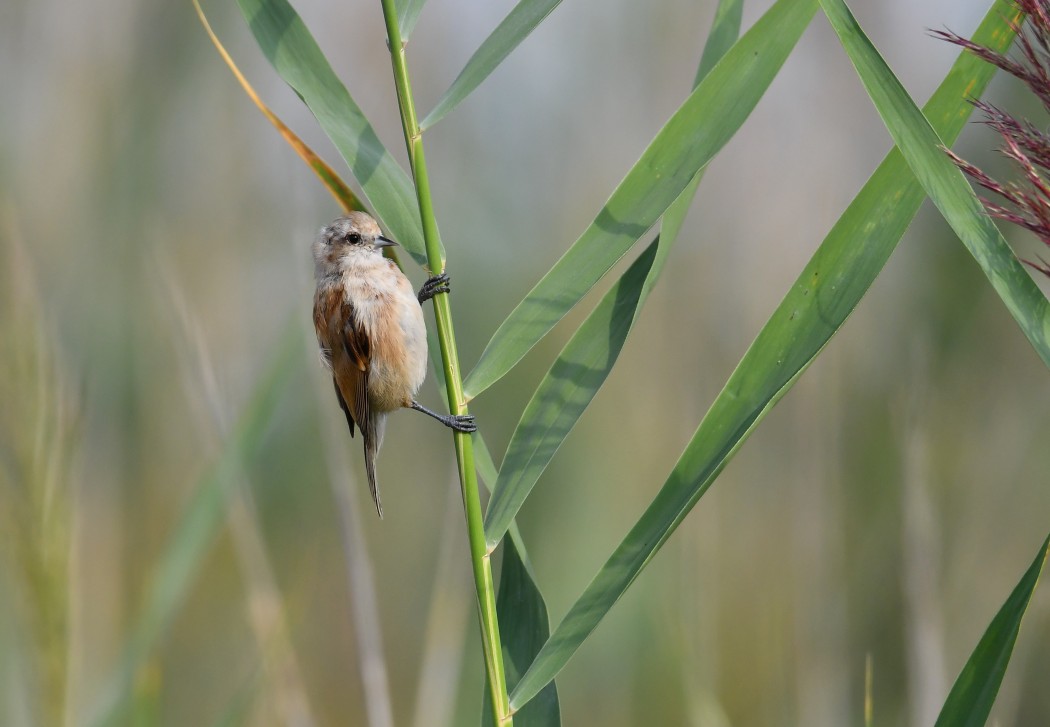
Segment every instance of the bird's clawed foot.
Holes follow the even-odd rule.
[[[417,296],[420,305],[440,293],[450,293],[450,288],[449,283],[450,279],[447,273],[442,274],[430,277],[422,286]]]
[[[458,432],[469,433],[477,432],[477,428],[474,415],[467,415],[449,415],[443,419],[443,423],[447,426]]]
[[[472,433],[477,431],[477,427],[474,416],[469,414],[461,415],[447,415],[439,414],[421,405],[417,402],[413,401],[410,406],[413,409],[421,412],[437,420],[446,426],[456,431],[466,433]]]

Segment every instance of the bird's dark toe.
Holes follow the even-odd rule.
[[[466,433],[471,433],[477,431],[477,427],[474,415],[458,415],[453,417],[452,429]]]
[[[422,303],[441,293],[450,293],[450,288],[449,283],[450,279],[448,273],[443,273],[438,275],[430,277],[423,285],[420,290],[417,297],[420,303]]]

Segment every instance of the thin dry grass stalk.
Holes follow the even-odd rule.
[[[28,697],[26,703],[41,724],[61,725],[68,692],[70,635],[71,467],[79,426],[79,407],[44,310],[44,300],[35,282],[37,278],[12,210],[4,209],[0,215],[0,240],[7,240],[0,254],[0,352],[0,487],[0,586],[13,590],[5,605],[14,621],[11,631],[18,639],[0,644],[4,653],[0,665],[16,670],[15,682]]]

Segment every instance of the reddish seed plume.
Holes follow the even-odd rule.
[[[954,163],[977,184],[1001,198],[1006,204],[981,199],[985,207],[992,216],[1029,230],[1050,247],[1050,183],[1043,174],[1050,174],[1050,136],[1028,120],[1015,118],[1010,112],[976,99],[973,104],[984,115],[983,122],[1004,139],[1000,151],[1015,164],[1020,173],[1016,181],[1001,183],[946,149]],[[1050,0],[1015,0],[1016,7],[1026,15],[1023,25],[1013,28],[1017,32],[1016,59],[989,49],[949,31],[932,31],[934,36],[955,44],[1017,78],[1040,100],[1045,110],[1050,114]],[[1032,268],[1050,277],[1050,263],[1025,261]]]

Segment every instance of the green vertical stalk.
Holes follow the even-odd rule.
[[[495,723],[499,727],[511,727],[513,723],[509,703],[496,610],[496,599],[489,552],[486,545],[472,442],[467,434],[455,432],[454,437],[466,517],[487,676]],[[438,232],[432,202],[421,134],[414,106],[404,48],[400,33],[394,0],[381,0],[387,30],[395,83],[405,138],[418,200],[428,264],[433,275],[444,272],[444,261],[441,257]],[[437,294],[433,301],[450,410],[455,415],[467,414],[448,295]]]

